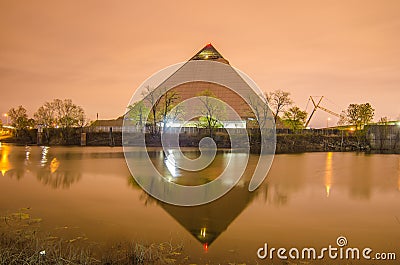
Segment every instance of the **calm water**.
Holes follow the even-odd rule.
[[[252,264],[272,264],[271,260],[259,261],[255,252],[266,243],[272,247],[311,247],[319,248],[334,245],[338,236],[346,236],[349,247],[370,247],[376,252],[395,252],[400,261],[400,155],[392,155],[345,153],[315,153],[276,155],[268,177],[256,192],[248,193],[248,176],[244,177],[238,185],[224,197],[208,205],[197,207],[179,207],[157,202],[141,190],[132,179],[124,159],[122,148],[94,147],[20,147],[3,144],[0,149],[0,215],[14,212],[23,207],[29,207],[31,216],[44,219],[40,227],[51,234],[58,235],[71,239],[78,238],[103,243],[125,240],[135,240],[146,243],[171,241],[175,243],[183,243],[185,252],[190,256],[189,262],[199,263],[234,262]],[[222,151],[208,170],[196,176],[198,182],[207,182],[225,166],[227,154]],[[342,261],[332,261],[328,264],[387,264],[390,262]],[[163,156],[156,148],[151,156],[156,166],[162,164]],[[250,168],[257,160],[257,156],[250,156]],[[240,154],[229,154],[234,158],[240,159]],[[208,243],[208,252],[203,249],[204,243]],[[278,260],[274,259],[273,264],[283,264]]]

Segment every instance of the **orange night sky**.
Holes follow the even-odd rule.
[[[251,76],[264,91],[279,89],[288,90],[297,105],[304,109],[309,95],[324,95],[329,99],[323,102],[324,106],[338,113],[352,103],[370,102],[376,110],[376,120],[383,116],[393,119],[400,118],[400,1],[172,1],[14,1],[0,0],[0,112],[5,113],[9,108],[22,105],[28,109],[31,116],[44,102],[57,98],[70,98],[85,109],[90,119],[94,120],[98,111],[100,119],[114,118],[123,113],[133,92],[148,76],[169,65],[187,60],[209,41],[234,66]],[[325,126],[329,115],[318,111],[311,126]],[[331,126],[337,121],[332,117]]]

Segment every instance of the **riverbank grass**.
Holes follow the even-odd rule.
[[[119,264],[123,265],[140,264],[181,264],[189,258],[183,256],[183,246],[179,245],[176,246],[169,242],[157,243],[146,245],[135,242],[127,242],[115,243],[107,247],[101,244],[84,240],[70,239],[68,240],[47,234],[40,230],[40,223],[43,221],[39,218],[32,218],[29,213],[29,209],[25,208],[18,212],[1,216],[0,231],[0,264],[15,265],[25,264],[28,265],[39,264],[43,265],[52,264],[99,264],[110,265]]]

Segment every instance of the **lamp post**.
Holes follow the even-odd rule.
[[[8,124],[9,122],[8,116],[9,117],[7,113],[6,113],[2,116],[6,117],[6,125],[10,125]]]
[[[332,119],[329,117],[327,118],[326,131],[327,136],[329,134],[328,130],[329,132],[329,121]]]

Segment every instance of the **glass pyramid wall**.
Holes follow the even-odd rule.
[[[194,56],[189,60],[214,60],[222,62],[229,64],[227,60],[213,47],[211,43],[209,44],[208,44],[203,48]]]

